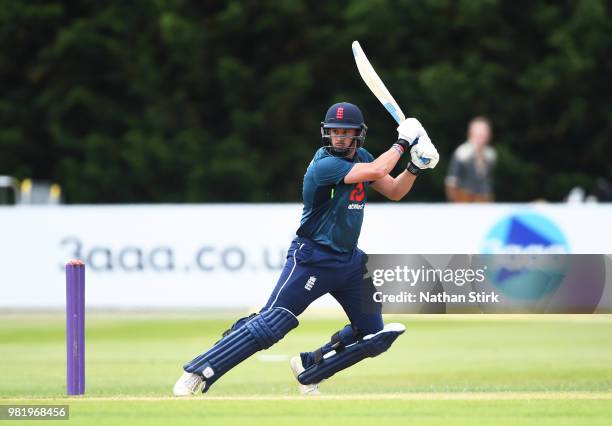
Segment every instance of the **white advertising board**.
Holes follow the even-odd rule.
[[[0,207],[0,308],[56,308],[64,306],[64,263],[71,258],[82,258],[87,264],[87,306],[104,308],[250,307],[263,305],[275,284],[284,261],[287,248],[299,224],[301,204],[212,204],[208,205],[133,205],[109,206]],[[516,205],[502,204],[476,205],[371,203],[367,207],[359,246],[368,253],[408,253],[435,254],[498,252],[526,252],[612,253],[612,205]]]

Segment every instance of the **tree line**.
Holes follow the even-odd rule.
[[[352,59],[351,41],[359,40],[379,73],[406,114],[420,119],[442,155],[438,169],[419,178],[409,201],[443,201],[443,180],[451,153],[464,139],[468,120],[477,114],[489,117],[494,127],[494,144],[499,158],[495,182],[497,201],[526,201],[541,198],[559,202],[575,184],[588,188],[600,177],[611,179],[612,105],[608,87],[612,68],[612,25],[609,2],[595,0],[549,1],[469,0],[357,0],[346,2],[320,2],[301,0],[203,2],[174,0],[96,1],[34,1],[0,0],[0,174],[60,182],[68,203],[296,201],[301,197],[301,181],[306,167],[320,143],[319,125],[328,106],[343,99],[361,106],[369,129],[366,147],[376,156],[396,139],[395,123],[362,82]]]

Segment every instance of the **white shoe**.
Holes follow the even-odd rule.
[[[194,394],[198,389],[203,382],[203,378],[199,375],[192,373],[184,372],[180,378],[178,379],[173,388],[173,394],[176,396],[189,396]]]
[[[320,395],[319,387],[319,383],[304,385],[300,383],[298,388],[301,394],[308,395]],[[305,370],[302,363],[300,356],[294,356],[290,361],[291,368],[296,378],[297,379],[300,374]]]

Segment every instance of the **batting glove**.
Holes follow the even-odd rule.
[[[410,151],[411,155],[411,160],[407,166],[407,170],[414,175],[420,174],[424,169],[434,169],[439,160],[439,154],[425,131],[423,130],[424,134],[418,138],[412,146]]]

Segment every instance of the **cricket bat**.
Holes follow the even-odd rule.
[[[399,106],[385,86],[367,58],[358,41],[354,41],[352,44],[352,50],[359,73],[366,84],[372,92],[392,116],[398,124],[405,120],[405,116]]]

